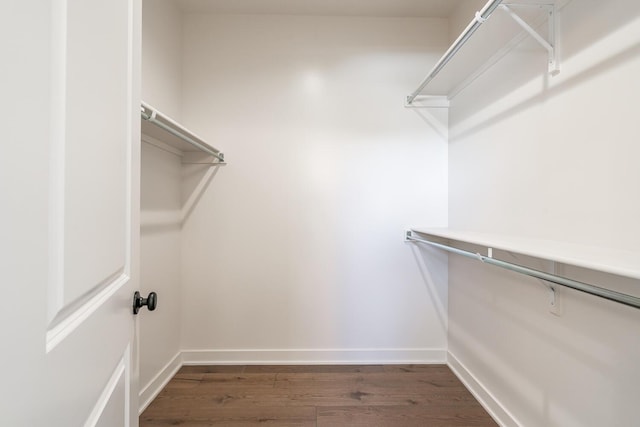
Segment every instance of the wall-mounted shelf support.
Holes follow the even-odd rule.
[[[412,230],[405,232],[405,242],[414,242],[428,245],[453,253],[478,260],[484,263],[489,264],[522,274],[533,277],[552,283],[573,289],[632,307],[640,309],[640,298],[587,283],[578,281],[516,264],[464,250],[442,243],[440,243],[415,236]],[[555,289],[554,291],[554,303],[555,301]]]
[[[556,44],[556,18],[555,5],[551,4],[546,5],[508,4],[501,4],[499,9],[503,10],[535,40],[544,48],[548,51],[548,72],[552,75],[556,75],[560,72]],[[530,25],[525,21],[515,12],[514,7],[524,7],[539,7],[547,10],[548,18],[548,40],[541,35]]]

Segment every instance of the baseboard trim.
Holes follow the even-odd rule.
[[[515,418],[500,402],[469,370],[465,365],[461,362],[450,352],[448,352],[447,363],[449,367],[460,380],[478,401],[490,415],[501,427],[518,427],[521,425]]]
[[[417,349],[283,349],[259,349],[199,350],[186,350],[182,351],[183,364],[188,365],[213,364],[223,365],[227,364],[250,365],[257,365],[308,364],[312,365],[327,364],[445,364],[447,360],[447,351],[443,349],[429,349],[419,348]]]
[[[142,388],[139,394],[139,414],[141,414],[157,396],[183,365],[182,354],[180,350],[155,376],[147,385]]]

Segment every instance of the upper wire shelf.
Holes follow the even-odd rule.
[[[526,1],[507,3],[502,0],[489,0],[481,10],[476,12],[472,20],[425,77],[414,91],[406,97],[406,107],[448,107],[448,101],[454,97],[501,58],[529,37],[548,52],[547,70],[552,75],[556,75],[559,71],[558,51],[556,47],[556,7],[552,2],[544,3],[530,0]],[[472,37],[490,19],[492,23],[483,32],[483,36],[479,38]],[[494,39],[507,40],[507,43],[494,43]],[[546,20],[546,30],[540,31]]]
[[[215,157],[221,164],[225,160],[224,155],[220,150],[212,146],[197,135],[184,127],[169,117],[148,104],[141,102],[141,127],[142,133],[168,144],[183,152],[201,151]]]

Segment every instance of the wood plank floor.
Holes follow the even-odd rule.
[[[140,417],[140,426],[254,426],[311,426],[318,427],[337,426],[396,427],[427,426],[431,427],[482,426],[498,426],[446,365],[366,365],[362,366],[184,366]]]

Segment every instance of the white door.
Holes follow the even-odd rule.
[[[59,426],[137,426],[137,388],[132,297],[138,282],[139,188],[139,56],[140,0],[1,0],[0,5],[0,252],[0,318],[2,375],[0,381],[0,425],[16,427]]]

